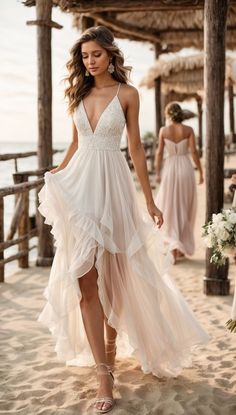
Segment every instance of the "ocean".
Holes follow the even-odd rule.
[[[1,46],[0,55],[1,59],[0,72],[0,153],[32,151],[37,149],[37,61],[36,26],[26,26],[26,21],[35,19],[35,7],[29,8],[22,5],[21,1],[11,0],[0,0],[0,32]],[[79,35],[78,31],[73,28],[71,15],[62,12],[54,6],[52,19],[64,26],[62,30],[52,29],[52,60],[53,104],[53,148],[66,148],[69,144],[71,137],[71,120],[67,113],[66,104],[64,100],[64,85],[62,81],[66,74],[65,64],[69,58],[69,50]],[[141,135],[149,131],[154,132],[155,127],[154,100],[154,91],[139,87],[141,80],[146,74],[148,69],[154,62],[154,51],[149,43],[138,42],[116,39],[118,44],[124,53],[125,63],[133,67],[131,79],[134,86],[139,89],[140,97],[140,115],[139,119]],[[13,160],[8,162],[0,162],[0,188],[12,183],[12,174],[14,170]],[[13,209],[13,197],[9,196],[5,200],[5,230],[9,227]],[[38,167],[36,157],[23,159],[18,161],[18,170],[26,170]],[[196,113],[196,105],[194,101],[183,103],[183,108],[188,108]],[[228,110],[226,101],[226,133],[229,133]],[[187,121],[197,131],[197,118]],[[197,52],[193,50],[182,50],[180,54],[184,56]],[[60,153],[53,158],[56,165],[64,156]],[[203,130],[205,130],[205,120],[203,120]]]

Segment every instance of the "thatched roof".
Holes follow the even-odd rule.
[[[201,96],[199,94],[195,93],[179,93],[173,90],[171,90],[167,93],[162,93],[165,103],[171,102],[174,101],[183,102],[181,101],[186,101],[194,99],[198,100],[202,100]]]
[[[74,16],[74,25],[81,30],[83,18],[89,17],[93,18],[94,24],[103,24],[110,28],[118,38],[126,38],[131,40],[148,41],[159,45],[160,53],[163,51],[177,51],[185,47],[195,47],[199,49],[203,49],[203,12],[204,0],[158,0],[154,1],[148,0],[141,2],[137,0],[121,0],[117,1],[109,0],[52,0],[53,5],[60,7],[62,11],[71,12]],[[236,50],[236,0],[231,0],[228,15],[227,27],[228,27],[226,42],[227,49]],[[35,0],[25,0],[24,4],[28,6],[35,6]]]
[[[174,59],[166,60],[159,58],[155,63],[149,70],[146,76],[142,80],[140,86],[145,86],[149,89],[154,87],[155,81],[156,78],[161,77],[162,81],[162,88],[163,92],[167,94],[170,91],[174,91],[178,93],[192,94],[196,93],[203,88],[203,67],[204,63],[203,59],[203,55],[201,52],[200,54],[191,56],[183,57],[178,57]]]
[[[161,58],[156,61],[152,67],[148,71],[147,75],[141,80],[140,86],[145,86],[149,89],[154,87],[156,78],[161,77],[162,83],[162,90],[164,94],[168,94],[169,92],[173,91],[179,94],[198,95],[203,88],[204,53],[200,53],[192,56],[179,56],[172,59],[165,60]],[[226,83],[232,72],[232,66],[233,60],[229,57],[226,58]]]
[[[105,25],[111,29],[117,38],[127,38],[131,40],[140,40],[152,42],[160,45],[160,50],[177,51],[185,47],[194,47],[198,49],[203,49],[203,33],[204,17],[203,10],[190,10],[187,8],[186,10],[168,11],[143,11],[116,13],[94,13],[92,12],[85,15],[92,17],[96,23]],[[236,50],[236,6],[230,6],[228,13],[227,25],[226,46],[228,50]],[[77,28],[81,28],[81,15],[74,15],[74,24]]]

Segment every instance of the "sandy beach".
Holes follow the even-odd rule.
[[[204,222],[205,186],[198,186],[198,213],[195,231],[196,241],[196,253],[191,259],[183,259],[170,269],[172,275],[200,321],[211,337],[210,343],[199,350],[199,354],[194,357],[193,367],[183,370],[179,378],[167,379],[159,379],[151,375],[144,375],[141,371],[138,362],[132,358],[125,360],[118,360],[115,375],[115,397],[118,403],[111,413],[115,415],[234,415],[236,411],[236,354],[235,335],[228,332],[225,327],[225,323],[229,317],[233,296],[235,266],[230,262],[231,295],[224,297],[203,295],[204,259],[204,248],[201,238],[201,227]],[[1,286],[0,314],[1,318],[1,381],[0,414],[43,415],[81,415],[93,413],[92,403],[95,396],[97,383],[94,370],[90,368],[67,367],[57,361],[52,338],[47,329],[37,322],[37,317],[45,302],[42,295],[49,273],[49,269],[32,267],[28,269],[18,271]],[[231,157],[229,165],[235,164],[235,157]]]

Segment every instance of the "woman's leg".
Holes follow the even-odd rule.
[[[106,363],[106,358],[104,336],[104,315],[98,294],[97,277],[98,277],[96,268],[94,266],[89,272],[78,280],[82,296],[80,304],[81,311],[84,325],[87,336],[96,364],[102,363]],[[97,397],[101,397],[105,396],[112,397],[112,384],[109,376],[104,376],[104,375],[99,378],[100,383]],[[96,407],[106,409],[107,404],[101,403]]]
[[[107,363],[111,368],[112,369],[114,368],[116,353],[116,341],[117,333],[115,329],[112,328],[114,327],[109,326],[106,316],[104,316],[105,325],[106,333],[106,357]]]
[[[173,249],[175,250],[172,250],[173,260],[174,260],[173,264],[176,264],[177,256],[177,249]]]
[[[116,352],[116,340],[117,334],[116,330],[109,325],[107,319],[105,315],[104,316],[105,325],[106,333],[106,348],[105,346],[106,354],[106,359],[107,363],[111,368],[112,369],[114,368]]]

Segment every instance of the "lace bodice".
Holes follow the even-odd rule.
[[[118,91],[117,93],[108,104],[102,113],[93,132],[85,109],[83,101],[81,101],[74,114],[74,121],[78,131],[79,141],[79,148],[90,148],[99,150],[116,151],[120,149],[120,143],[126,120],[118,96]]]
[[[165,142],[165,146],[167,150],[168,156],[176,156],[187,155],[188,153],[188,138],[184,139],[177,143],[169,139],[165,138],[164,140]]]

